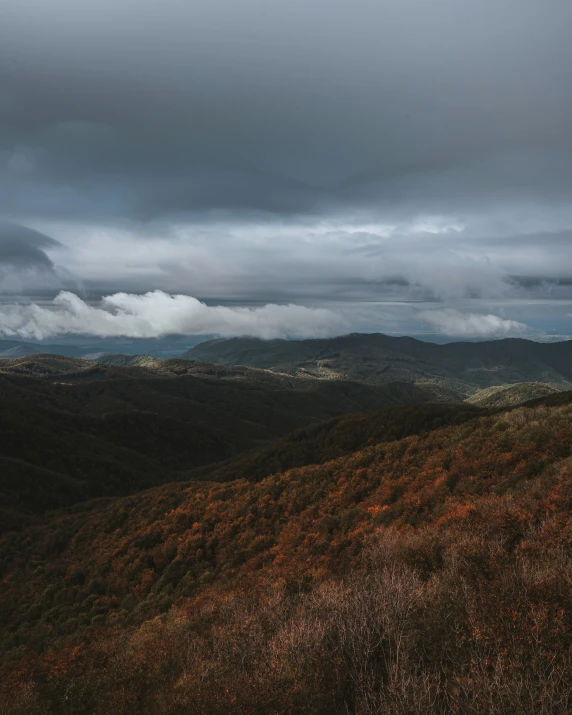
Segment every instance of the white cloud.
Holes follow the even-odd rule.
[[[509,319],[505,319],[497,315],[491,314],[463,313],[454,309],[443,309],[441,310],[429,310],[420,312],[418,317],[439,332],[448,335],[466,338],[473,337],[500,337],[512,335],[521,335],[529,329],[524,323]]]
[[[294,304],[284,305],[270,304],[253,308],[243,307],[209,306],[189,295],[172,295],[159,291],[138,294],[118,293],[104,297],[98,306],[89,305],[74,293],[61,291],[50,306],[34,304],[8,304],[0,306],[0,332],[5,335],[26,338],[44,339],[63,334],[87,334],[102,337],[124,336],[142,338],[160,337],[171,334],[197,335],[204,334],[215,334],[225,337],[247,335],[264,338],[290,337],[295,338],[325,337],[343,333],[347,326],[339,315],[328,309],[306,307]]]

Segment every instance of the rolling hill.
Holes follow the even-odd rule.
[[[487,388],[480,390],[466,399],[466,402],[472,404],[484,407],[507,407],[516,405],[551,395],[558,394],[559,390],[552,386],[544,383],[524,382],[526,383],[518,383],[508,386],[504,385]]]
[[[162,358],[158,358],[150,355],[140,354],[142,355],[128,355],[113,353],[115,354],[106,354],[99,356],[93,360],[99,364],[119,366],[120,367],[159,367],[159,365],[162,361]]]

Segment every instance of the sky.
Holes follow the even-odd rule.
[[[572,3],[565,0],[203,0],[0,0],[0,334],[37,340],[77,334],[150,338],[173,334],[305,338],[364,331],[471,339],[517,336],[546,340],[572,337],[572,42]]]

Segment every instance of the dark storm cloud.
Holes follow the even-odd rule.
[[[45,270],[54,270],[54,264],[45,252],[46,248],[55,248],[61,246],[59,242],[37,231],[10,223],[0,224],[0,264],[11,266],[16,269],[33,267]]]
[[[571,186],[570,163],[566,163],[563,182],[551,180],[562,169],[544,161],[543,150],[558,154],[571,150],[572,93],[568,90],[572,48],[568,40],[572,6],[564,1],[501,0],[497,2],[438,0],[327,2],[228,1],[200,2],[127,0],[87,3],[53,0],[22,3],[9,0],[3,3],[0,37],[4,165],[4,212],[14,206],[41,214],[127,215],[143,219],[204,209],[267,211],[277,214],[320,211],[364,197],[366,204],[389,197],[442,201],[450,174],[473,166],[463,191],[473,197],[503,186],[513,192],[561,193]],[[526,178],[502,152],[539,151],[523,160]],[[482,167],[482,159],[493,155],[501,159]]]
[[[56,266],[47,252],[62,249],[61,243],[44,234],[29,228],[11,223],[0,223],[0,294],[30,294],[53,295],[63,288],[71,288],[78,290],[78,283],[66,269]]]

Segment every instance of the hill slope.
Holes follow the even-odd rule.
[[[296,431],[261,448],[238,455],[228,460],[193,469],[180,478],[209,481],[229,481],[240,479],[259,481],[265,477],[297,467],[324,463],[355,452],[368,446],[427,432],[446,426],[461,424],[486,413],[486,411],[467,405],[430,405],[424,406],[394,407],[373,411],[353,413],[335,418],[324,423],[317,423]]]
[[[329,383],[295,378],[247,368],[227,370],[187,361],[163,361],[151,366],[122,367],[99,365],[73,358],[42,355],[0,362],[0,454],[4,464],[0,476],[0,508],[3,529],[16,527],[25,515],[36,514],[93,497],[125,494],[179,477],[174,473],[223,459],[264,444],[299,427],[348,412],[391,405],[424,403],[432,400],[432,394],[410,384],[374,387],[348,382]]]
[[[322,464],[291,469],[256,481],[192,482],[165,485],[128,497],[81,506],[20,534],[5,534],[0,540],[1,573],[0,616],[5,652],[5,712],[132,712],[148,709],[165,715],[211,713],[367,713],[528,712],[567,713],[572,692],[570,606],[572,571],[569,544],[572,532],[572,394],[560,395],[561,406],[524,407],[373,444]]]
[[[148,367],[158,367],[162,360],[163,359],[144,354],[138,355],[115,354],[105,354],[94,359],[98,364],[111,365],[122,367],[131,367],[135,366]]]
[[[527,383],[519,383],[508,386],[503,385],[483,389],[470,396],[465,402],[484,407],[507,407],[512,406],[551,395],[557,394],[559,390],[549,384],[529,382]]]

